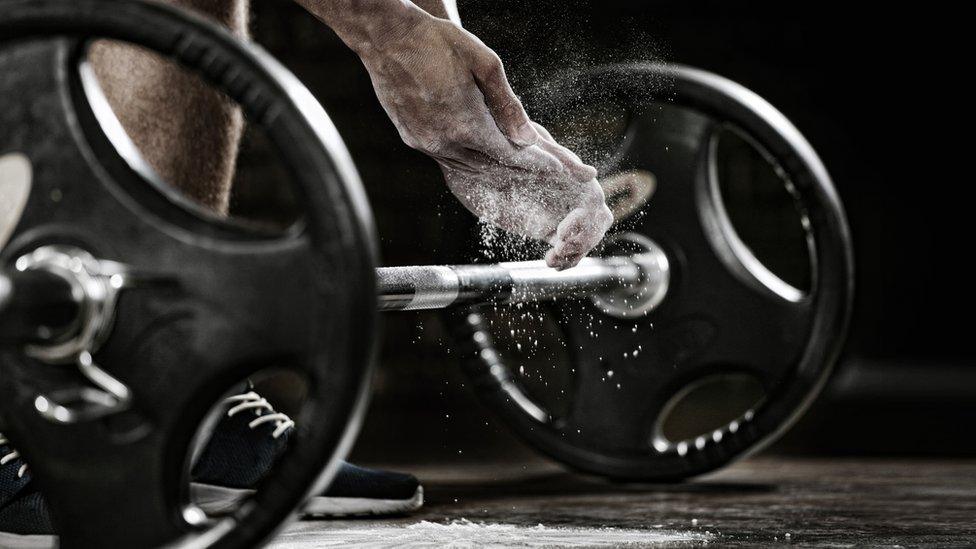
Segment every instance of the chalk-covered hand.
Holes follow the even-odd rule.
[[[531,121],[511,88],[499,57],[478,38],[450,21],[433,17],[409,3],[395,2],[397,8],[383,16],[383,26],[358,39],[345,40],[360,56],[370,74],[377,96],[407,145],[438,160],[450,189],[468,209],[482,220],[512,232],[549,242],[554,247],[545,255],[548,265],[561,269],[576,265],[602,238],[612,221],[595,169],[581,162],[578,156],[557,143],[545,129]]]

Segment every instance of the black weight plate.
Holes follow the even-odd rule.
[[[669,291],[660,307],[641,318],[627,319],[604,314],[588,299],[511,309],[471,308],[450,313],[475,390],[515,431],[537,449],[579,470],[613,478],[643,480],[675,480],[714,470],[769,443],[799,416],[822,386],[839,351],[849,318],[853,265],[847,222],[829,176],[809,144],[779,112],[753,93],[724,78],[690,68],[637,64],[605,67],[541,87],[541,94],[529,94],[526,103],[546,106],[540,117],[556,129],[568,127],[584,137],[572,142],[600,167],[601,177],[628,170],[647,170],[657,182],[650,200],[611,231],[649,237],[665,251],[672,269]],[[730,133],[749,145],[775,175],[802,233],[800,249],[809,287],[801,290],[783,281],[758,261],[736,233],[723,204],[716,168],[719,136]],[[664,437],[662,424],[682,397],[701,383],[719,376],[743,376],[759,385],[759,397],[739,413],[687,438]],[[617,124],[619,131],[593,135]],[[702,406],[691,415],[710,413]]]
[[[168,282],[122,291],[114,328],[94,358],[102,368],[128,386],[133,396],[130,410],[98,419],[62,425],[43,418],[35,408],[35,396],[79,381],[75,368],[38,362],[18,348],[0,348],[0,425],[25,458],[52,512],[63,547],[149,547],[165,545],[251,547],[270,537],[308,493],[327,484],[350,444],[364,407],[375,322],[375,253],[372,219],[353,165],[328,117],[298,81],[257,47],[242,43],[211,23],[158,3],[128,0],[0,1],[0,155],[25,154],[33,168],[33,183],[26,207],[2,256],[5,265],[40,244],[68,243]],[[141,177],[112,144],[112,129],[98,122],[99,103],[83,81],[86,45],[91,38],[108,38],[141,45],[183,65],[239,104],[249,122],[261,126],[277,148],[303,202],[303,221],[288,232],[270,234],[208,215],[161,184]],[[298,426],[274,473],[260,485],[255,497],[229,517],[205,521],[190,505],[186,485],[188,447],[208,411],[236,382],[276,364],[301,374],[308,393],[294,419]]]

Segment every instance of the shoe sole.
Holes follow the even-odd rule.
[[[418,510],[423,504],[423,487],[419,485],[412,497],[405,499],[354,498],[317,496],[310,499],[306,504],[301,513],[302,518],[332,518],[378,516],[404,514]],[[229,488],[199,483],[191,483],[191,495],[193,502],[209,515],[223,515],[234,511],[241,501],[254,494],[254,490]]]
[[[421,508],[424,500],[423,487],[419,485],[414,494],[408,499],[347,498],[318,496],[310,499],[301,512],[302,518],[334,518],[397,515],[413,512]]]
[[[8,549],[44,549],[56,547],[57,543],[57,537],[53,535],[23,535],[0,532],[0,547]]]

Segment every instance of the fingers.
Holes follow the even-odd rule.
[[[539,146],[560,160],[566,169],[576,178],[581,181],[588,181],[597,177],[597,170],[586,164],[572,151],[558,144],[546,128],[535,122],[531,122],[542,137]]]
[[[548,266],[560,270],[566,269],[577,265],[583,257],[596,246],[612,223],[613,219],[612,215],[607,207],[604,205],[596,208],[577,208],[571,211],[558,225],[555,235],[551,241],[553,248],[547,252],[545,259]]]
[[[510,143],[488,137],[484,152],[507,165],[532,171],[541,170],[555,172],[564,169],[577,181],[588,181],[596,177],[597,172],[594,168],[583,163],[577,155],[557,143],[545,128],[529,119],[520,101],[510,86],[502,63],[496,54],[485,46],[474,53],[472,74],[484,98],[484,102],[495,124]],[[511,147],[512,142],[519,147]]]
[[[532,124],[540,134],[545,142],[547,141],[558,146],[577,162],[581,164],[584,164],[578,155],[569,149],[561,145],[556,141],[548,130],[543,126],[534,121],[533,120]]]
[[[495,131],[493,125],[478,132],[480,133],[467,141],[466,152],[477,151],[509,167],[533,172],[553,175],[568,171],[569,179],[578,182],[587,182],[597,177],[597,169],[583,163],[577,155],[554,141],[545,128],[531,121],[542,138],[534,145],[526,147],[515,146],[499,132]],[[491,124],[489,114],[485,112],[485,124]],[[486,169],[490,168],[490,162],[482,166]],[[466,153],[462,156],[472,156]]]
[[[579,181],[588,181],[597,178],[597,170],[591,166],[585,164],[571,151],[554,142],[544,140],[540,142],[539,147],[558,159],[566,170],[571,174],[573,178]]]
[[[555,143],[555,140],[549,131],[545,127],[538,123],[533,121],[533,126],[542,137],[542,139]]]
[[[524,148],[538,143],[541,137],[526,113],[522,104],[512,89],[505,72],[502,62],[495,54],[486,48],[486,52],[477,60],[473,74],[477,83],[483,94],[487,105],[495,122],[504,135],[514,143]]]
[[[447,134],[450,145],[443,147],[439,154],[431,154],[436,157],[449,156],[466,165],[469,171],[521,179],[539,174],[558,174],[565,169],[561,160],[537,145],[523,147],[516,145],[501,132],[494,121],[481,93],[476,89],[467,101],[470,106],[467,116],[453,125]],[[504,174],[510,171],[514,173]]]
[[[482,150],[485,155],[508,167],[524,170],[529,172],[554,174],[563,171],[564,165],[562,161],[549,151],[539,146],[542,141],[535,145],[524,147],[518,147],[512,144],[500,134],[484,135],[484,140],[476,147]]]

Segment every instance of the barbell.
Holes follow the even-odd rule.
[[[165,6],[139,0],[3,0],[0,4],[0,129],[0,184],[26,187],[24,210],[0,256],[0,426],[26,458],[58,524],[62,546],[250,546],[270,537],[306,495],[326,484],[351,443],[363,414],[377,311],[442,309],[477,395],[531,445],[569,466],[601,476],[634,480],[675,480],[707,472],[757,449],[788,427],[816,395],[839,351],[850,313],[852,266],[848,228],[835,190],[813,149],[781,114],[753,93],[727,80],[695,69],[648,64],[606,66],[546,83],[525,98],[538,117],[607,175],[631,174],[633,185],[608,190],[617,220],[602,248],[575,268],[556,272],[538,261],[377,268],[371,215],[352,162],[328,117],[299,82],[264,52],[201,20]],[[288,167],[303,205],[301,222],[279,233],[212,216],[175,193],[141,161],[102,95],[84,53],[96,37],[132,42],[180,63],[239,104],[250,123],[263,128]],[[282,461],[249,502],[228,517],[208,518],[193,506],[186,491],[189,449],[208,413],[235,384],[270,365],[299,374],[309,390],[295,418],[299,427]],[[801,235],[804,276],[788,281],[764,264],[733,223],[717,164],[726,142],[735,142],[770,170]],[[761,390],[748,407],[685,437],[670,432],[665,418],[705,379],[746,374]]]

